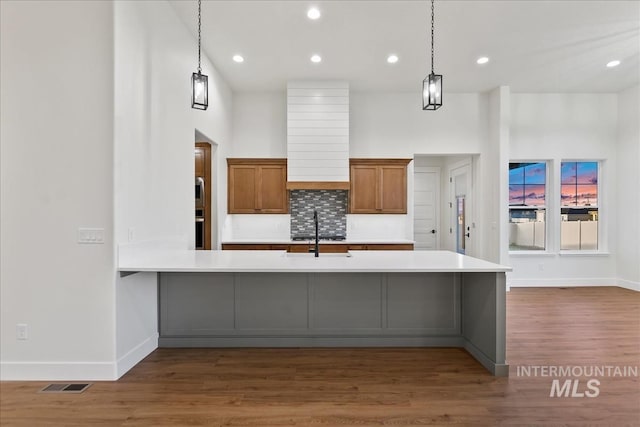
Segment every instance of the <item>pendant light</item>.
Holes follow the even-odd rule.
[[[208,77],[201,72],[201,0],[198,0],[198,66],[197,73],[193,73],[191,81],[192,91],[192,108],[202,110],[206,110],[208,106]]]
[[[422,95],[423,99],[423,110],[436,110],[442,106],[442,84],[443,76],[435,74],[434,69],[434,0],[431,0],[431,72],[423,81],[423,91]]]

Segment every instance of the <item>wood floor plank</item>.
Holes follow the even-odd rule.
[[[0,426],[230,426],[389,425],[394,426],[449,425],[489,426],[493,425],[640,426],[640,377],[601,377],[598,397],[549,397],[553,378],[519,375],[518,368],[537,366],[640,366],[640,293],[617,288],[516,288],[507,294],[507,360],[510,365],[510,378],[493,377],[465,351],[457,348],[435,348],[158,349],[117,382],[95,382],[85,393],[69,395],[36,393],[47,384],[43,382],[0,382]],[[591,378],[575,377],[583,385]]]

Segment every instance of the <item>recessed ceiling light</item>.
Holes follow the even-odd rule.
[[[489,62],[489,58],[487,57],[479,57],[476,62],[481,65]]]
[[[244,62],[244,58],[240,55],[234,55],[233,57],[233,61],[240,63]]]
[[[609,68],[612,68],[617,66],[622,62],[619,60],[614,60],[609,62],[605,65]]]
[[[308,18],[314,20],[318,19],[321,15],[320,11],[316,8],[310,8],[307,13]]]
[[[392,54],[388,56],[387,61],[388,63],[392,64],[397,63],[399,59],[397,55],[393,54]]]
[[[310,59],[312,62],[317,63],[321,62],[322,60],[322,58],[318,55],[313,55]]]

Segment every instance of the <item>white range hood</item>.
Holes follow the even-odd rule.
[[[287,157],[288,189],[349,189],[349,84],[345,81],[294,81],[287,84]]]

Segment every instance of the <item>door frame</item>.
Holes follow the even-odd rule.
[[[466,173],[465,194],[465,224],[468,228],[469,237],[465,237],[465,255],[475,256],[476,252],[475,243],[475,233],[476,233],[474,216],[475,210],[474,186],[473,173],[473,165],[472,156],[459,161],[448,166],[448,174],[449,178],[448,183],[449,187],[448,191],[449,197],[449,232],[448,247],[455,251],[457,244],[455,231],[457,227],[457,195],[455,189],[455,184],[456,178]]]

